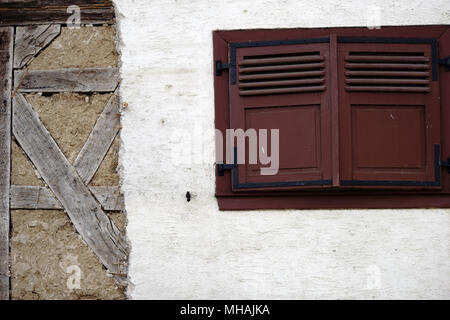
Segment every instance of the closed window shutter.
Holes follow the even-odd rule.
[[[375,39],[367,38],[359,39],[343,38],[338,40],[339,105],[340,139],[340,183],[344,186],[362,186],[390,188],[433,188],[440,187],[440,120],[439,85],[436,66],[436,42],[428,39]]]
[[[259,163],[250,165],[248,160],[249,144],[247,139],[246,146],[246,164],[239,164],[233,171],[233,191],[241,190],[281,188],[286,189],[324,187],[331,185],[330,103],[329,102],[329,40],[325,39],[304,39],[296,40],[236,43],[230,46],[230,60],[231,60],[229,97],[230,101],[230,128],[235,129],[253,129],[257,132],[261,129],[268,129],[268,148],[264,151],[269,157],[273,156],[270,141],[270,129],[279,129],[279,168],[277,173],[272,175],[261,175],[260,171],[261,167],[270,167]],[[262,147],[258,142],[258,154]]]
[[[215,95],[216,127],[224,134],[229,129],[280,129],[280,166],[275,175],[262,175],[260,169],[271,166],[260,162],[261,144],[257,146],[258,164],[250,163],[248,153],[253,147],[247,139],[244,148],[245,164],[231,164],[230,158],[224,166],[218,159],[216,184],[216,195],[221,210],[249,209],[368,208],[404,208],[449,207],[450,181],[450,93],[448,86],[450,79],[450,32],[447,26],[384,27],[379,30],[359,28],[249,30],[214,31]],[[238,160],[242,160],[242,152],[218,144],[218,158],[228,151]],[[272,156],[269,133],[266,155]]]

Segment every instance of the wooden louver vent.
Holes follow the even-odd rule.
[[[345,58],[345,75],[346,91],[352,91],[407,92],[429,92],[430,78],[430,62],[428,57],[425,57],[423,53],[383,53],[379,52],[375,53],[367,52],[351,52]]]
[[[324,81],[325,69],[324,57],[318,52],[305,52],[303,53],[275,54],[270,55],[248,56],[244,56],[242,60],[239,64],[239,92],[241,96],[265,95],[322,91],[325,89]]]

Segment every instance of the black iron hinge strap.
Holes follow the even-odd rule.
[[[231,68],[231,64],[223,64],[221,60],[217,60],[215,61],[216,71],[216,76],[221,76],[223,71]]]
[[[448,157],[446,162],[440,161],[439,160],[439,165],[443,167],[447,167],[447,172],[450,173],[450,157],[449,159]]]
[[[442,59],[438,59],[438,64],[444,65],[446,69],[447,73],[448,72],[450,71],[450,56],[448,56]]]
[[[224,171],[227,170],[231,170],[237,167],[237,165],[235,164],[227,164],[219,163],[218,162],[217,167],[218,176],[224,176]]]

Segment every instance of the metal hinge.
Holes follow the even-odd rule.
[[[221,60],[217,60],[215,61],[216,67],[216,76],[221,76],[223,70],[229,69],[231,68],[231,64],[223,64]]]
[[[438,64],[441,64],[445,66],[447,72],[449,72],[450,70],[450,56],[448,56],[442,59],[438,59]]]
[[[218,162],[217,167],[218,176],[224,176],[224,171],[227,170],[231,170],[238,166],[234,165],[236,164],[227,164],[219,163]]]
[[[447,158],[447,162],[445,162],[439,161],[439,165],[443,167],[447,167],[447,172],[450,173],[450,158]]]

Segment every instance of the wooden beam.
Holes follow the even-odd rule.
[[[124,200],[123,196],[120,192],[119,187],[113,186],[97,186],[93,187],[89,187],[89,188],[96,198],[101,204],[104,210],[111,211],[122,211],[124,208]]]
[[[10,209],[37,209],[44,210],[65,209],[49,189],[45,187],[35,186],[11,185],[10,194]],[[123,208],[123,196],[120,192],[118,187],[113,186],[88,187],[92,193],[105,211],[121,211]]]
[[[63,208],[59,201],[55,198],[50,190],[44,187],[36,186],[29,186],[11,185],[10,196],[10,209],[39,209],[44,210],[59,209],[63,209]]]
[[[17,27],[16,30],[14,46],[14,68],[18,69],[23,67],[32,61],[35,56],[54,39],[60,34],[61,30],[60,25],[34,25],[32,26]]]
[[[120,128],[119,115],[120,117],[119,109],[120,99],[118,95],[114,94],[109,100],[102,113],[99,117],[90,135],[74,162],[74,165],[83,181],[86,185],[90,182],[107,153],[117,134]]]
[[[67,12],[68,5],[76,5],[80,7],[80,14],[81,24],[102,24],[106,23],[110,24],[114,23],[114,8],[111,0],[106,0],[17,0],[3,1],[0,5],[0,26],[27,25],[57,23],[65,24],[72,13]]]
[[[112,274],[116,274],[119,282],[126,285],[126,278],[120,275],[126,275],[127,271],[128,244],[121,233],[105,213],[88,188],[83,182],[72,165],[68,161],[40,120],[37,114],[20,92],[13,97],[12,120],[12,130],[15,137],[42,177],[64,208],[78,232],[86,243],[99,258]]]
[[[11,88],[13,55],[13,28],[0,28],[0,300],[8,300],[10,295],[9,276],[9,243],[10,221],[9,199],[10,187],[10,172],[11,150]]]
[[[22,70],[16,71],[14,77],[14,88],[21,92],[113,92],[119,84],[119,72],[118,68],[66,68],[68,69],[44,70],[30,70],[29,72]]]

